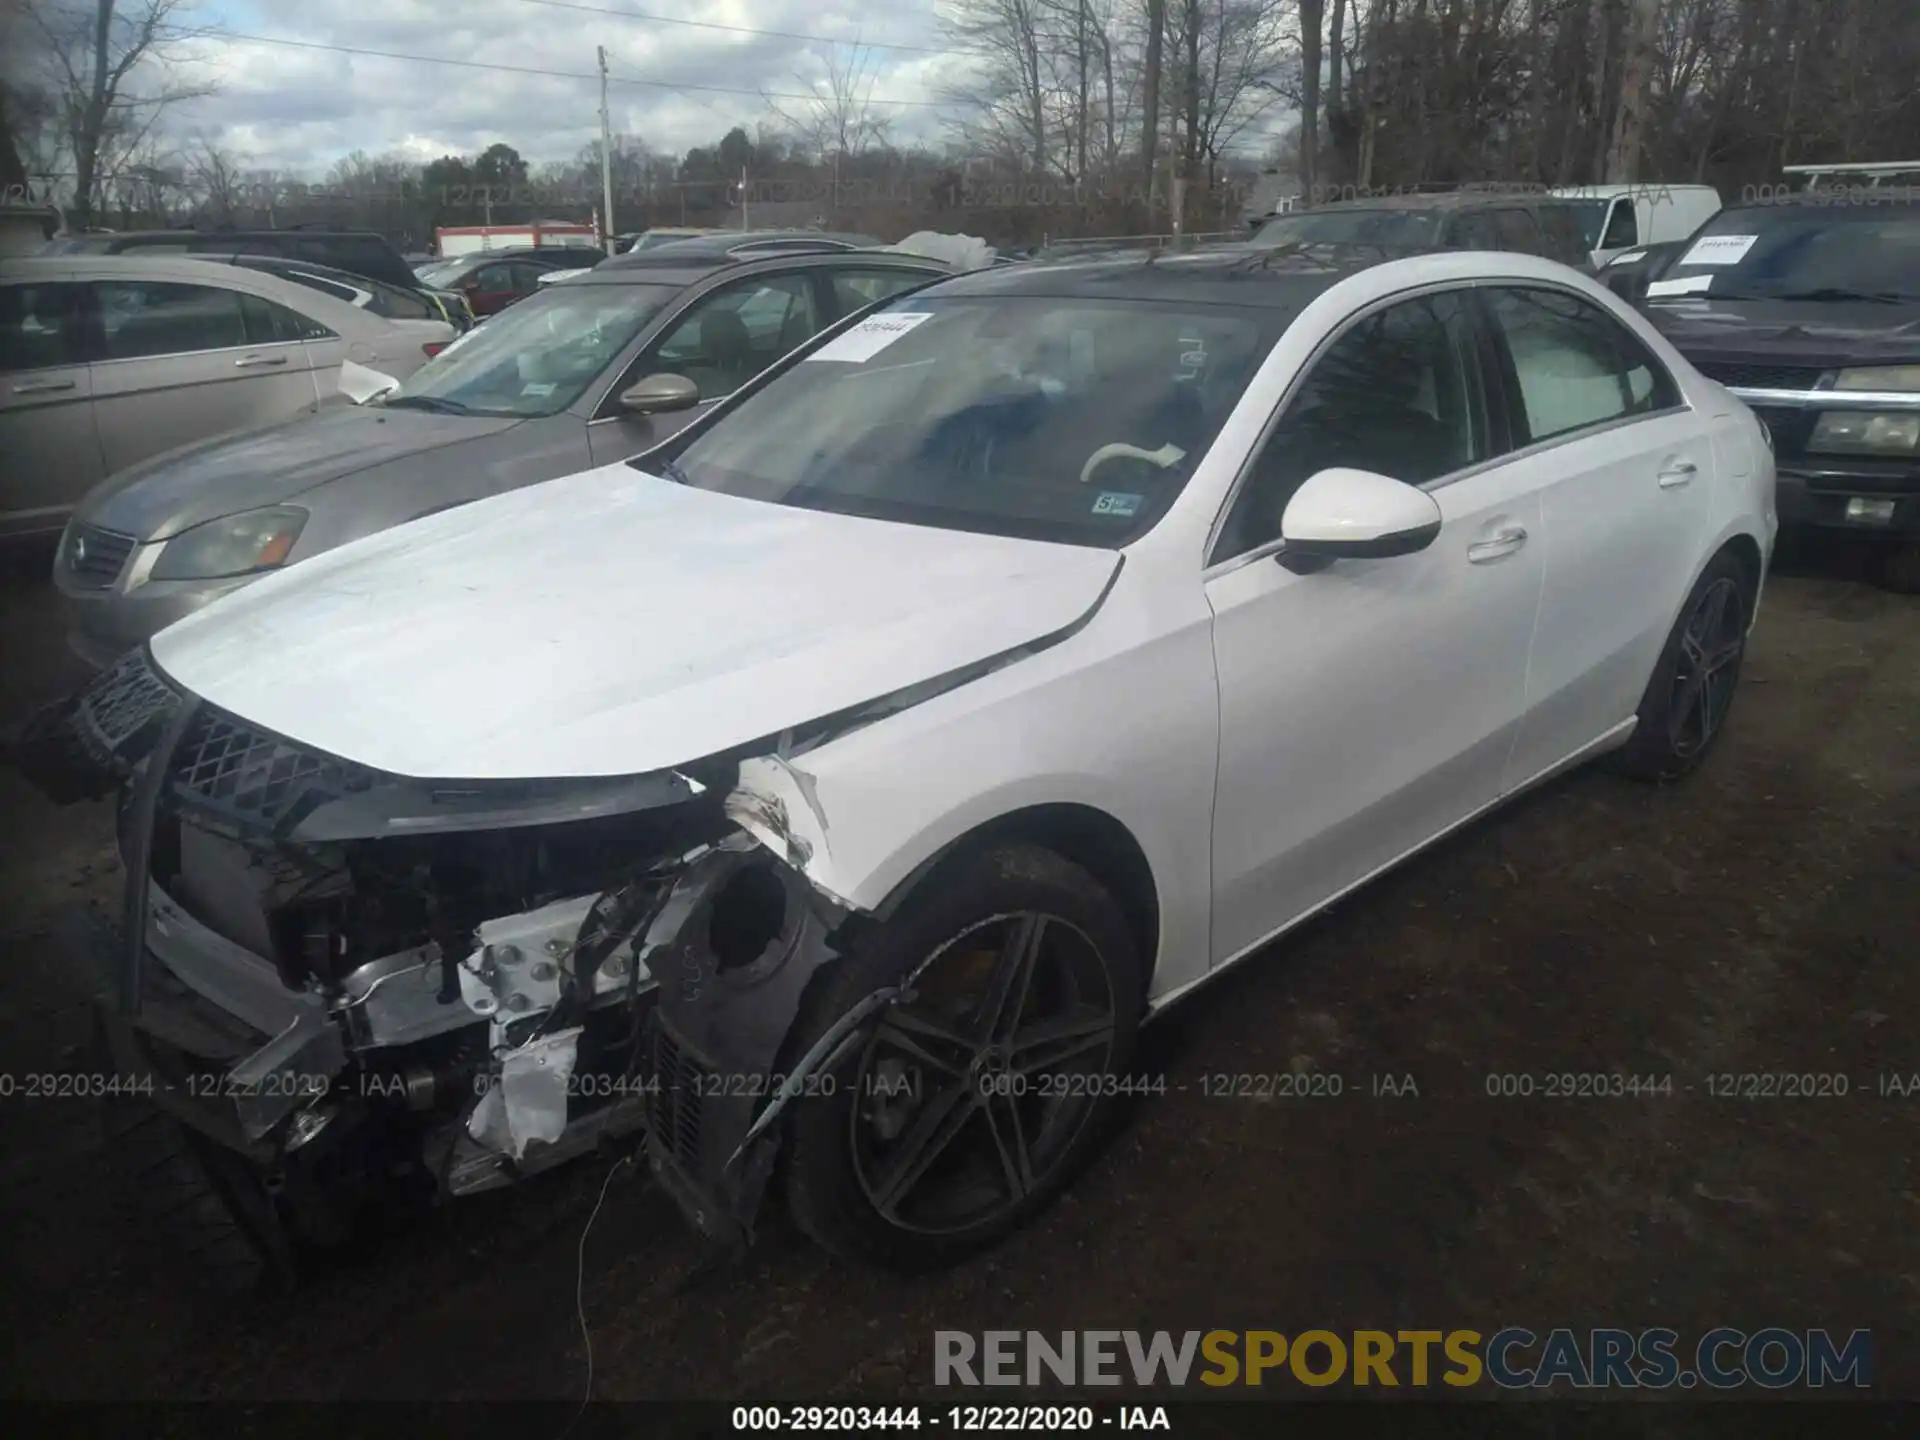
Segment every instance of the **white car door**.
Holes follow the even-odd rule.
[[[1693,577],[1713,517],[1714,453],[1708,421],[1687,407],[1673,377],[1632,331],[1599,305],[1569,289],[1529,285],[1482,289],[1518,449],[1507,466],[1540,497],[1542,531],[1552,560],[1542,597],[1529,685],[1528,717],[1508,768],[1507,786],[1518,786],[1575,755],[1633,715]]]
[[[1214,829],[1214,964],[1223,963],[1499,798],[1503,769],[1523,716],[1528,655],[1544,567],[1535,487],[1492,458],[1503,448],[1496,412],[1488,405],[1475,312],[1463,288],[1400,299],[1365,312],[1317,355],[1246,471],[1213,550],[1205,587],[1212,609],[1221,719]],[[1420,553],[1381,559],[1345,559],[1296,574],[1278,538],[1285,503],[1310,475],[1335,465],[1368,470],[1428,488],[1443,513],[1440,535]]]

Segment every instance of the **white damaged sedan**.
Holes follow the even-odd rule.
[[[1121,1093],[1142,1019],[1388,867],[1548,776],[1601,755],[1646,778],[1674,779],[1701,762],[1725,724],[1774,542],[1773,459],[1763,426],[1609,293],[1564,267],[1509,253],[1375,260],[1332,252],[1224,252],[994,269],[938,282],[839,326],[640,459],[498,496],[357,542],[253,585],[174,626],[28,732],[19,753],[49,791],[74,798],[122,786],[125,922],[95,933],[108,1037],[123,1073],[155,1074],[154,1114],[259,1183],[241,1229],[265,1261],[297,1250],[397,1155],[440,1197],[496,1186],[620,1136],[646,1134],[651,1168],[701,1231],[743,1241],[777,1170],[798,1224],[832,1250],[909,1270],[953,1261],[1023,1223],[1086,1161]]]

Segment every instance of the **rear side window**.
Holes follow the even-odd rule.
[[[831,277],[837,313],[844,315],[922,284],[932,277],[908,271],[888,269],[860,270],[836,268]]]
[[[12,284],[0,286],[0,373],[15,373],[83,363],[85,359],[80,310],[81,286],[70,283]]]
[[[1572,207],[1564,205],[1544,206],[1537,214],[1547,241],[1547,249],[1550,257],[1575,265],[1584,264],[1592,247],[1588,245],[1578,217]]]
[[[94,286],[104,335],[106,360],[125,360],[239,347],[249,343],[239,292],[215,287],[163,282],[99,281]]]
[[[239,298],[249,344],[286,343],[331,338],[335,333],[324,325],[273,301],[243,293]]]
[[[1592,426],[1671,408],[1681,403],[1677,388],[1668,373],[1629,330],[1592,303],[1566,292],[1541,288],[1503,287],[1484,291],[1497,332],[1509,355],[1521,413],[1513,418],[1525,432],[1515,443],[1532,443],[1567,435]]]
[[[1495,230],[1492,211],[1465,211],[1455,216],[1449,230],[1448,244],[1453,248],[1471,250],[1497,250],[1502,248]]]
[[[1533,216],[1525,209],[1510,208],[1493,211],[1494,232],[1500,250],[1531,254],[1541,254],[1544,250],[1544,238]]]

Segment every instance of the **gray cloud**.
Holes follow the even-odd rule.
[[[181,111],[178,125],[206,133],[254,166],[317,175],[348,152],[469,153],[504,140],[532,161],[569,158],[599,134],[595,46],[606,45],[615,80],[652,79],[662,86],[616,83],[609,92],[614,127],[668,153],[717,140],[730,126],[778,120],[758,91],[803,93],[865,40],[940,47],[943,41],[929,0],[900,0],[883,7],[851,0],[642,0],[646,11],[719,24],[831,37],[833,44],[621,19],[513,0],[202,0],[198,17],[222,32],[195,46],[220,92]],[[966,61],[905,50],[863,51],[876,98],[936,101],[945,76],[961,72]],[[469,68],[257,43],[247,35],[575,74],[577,78]],[[897,142],[938,141],[942,133],[939,109],[886,106]],[[623,9],[622,0],[588,0],[606,9]],[[747,95],[700,90],[698,85],[743,90]]]

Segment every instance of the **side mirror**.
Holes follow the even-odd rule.
[[[1283,513],[1281,530],[1287,556],[1310,559],[1383,558],[1418,552],[1432,543],[1442,527],[1442,514],[1436,501],[1426,491],[1370,471],[1338,467],[1319,471],[1297,489]]]
[[[635,414],[667,413],[690,409],[700,404],[701,396],[697,384],[686,377],[668,373],[660,373],[644,378],[618,395],[617,405],[623,410]]]

